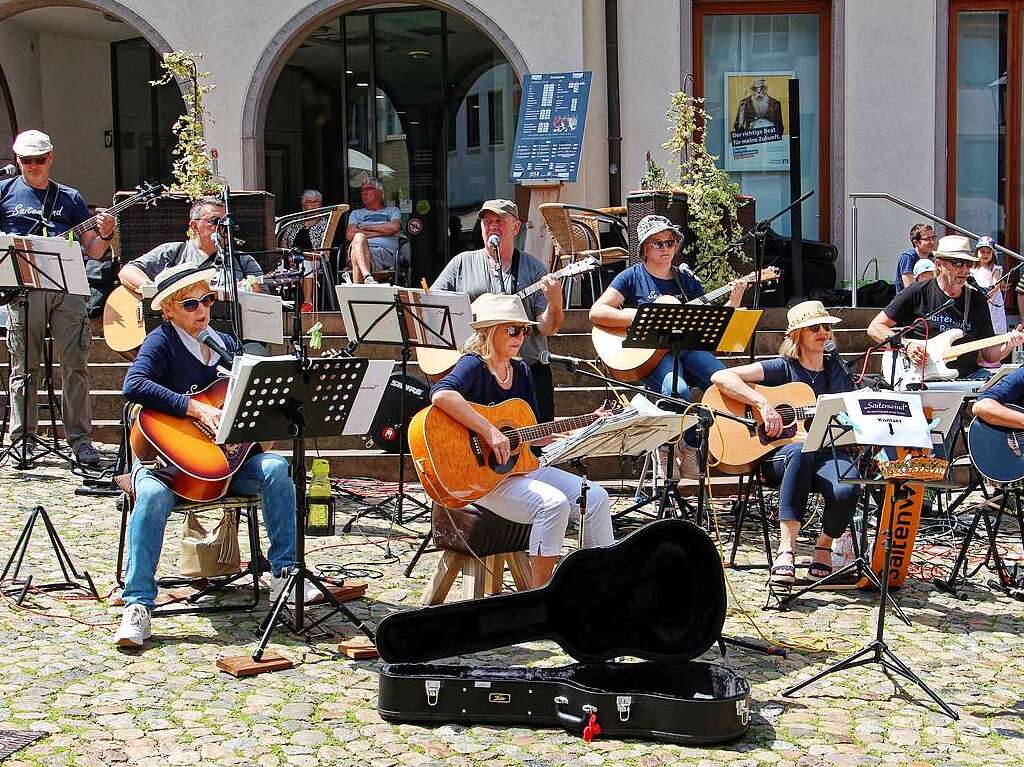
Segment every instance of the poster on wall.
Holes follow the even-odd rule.
[[[725,169],[729,171],[784,171],[789,169],[788,80],[796,76],[794,71],[756,72],[726,72],[724,76],[726,115],[724,122],[725,138]]]
[[[564,182],[576,182],[583,141],[591,78],[590,71],[532,74],[525,77],[522,84],[522,95],[509,179],[513,183],[544,180]]]

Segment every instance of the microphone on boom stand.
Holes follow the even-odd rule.
[[[499,281],[501,285],[501,293],[508,293],[503,274],[501,262],[500,247],[500,237],[496,234],[492,234],[488,237],[486,246],[492,253],[496,261]]]
[[[538,353],[539,362],[546,365],[556,361],[567,365],[573,367],[584,365],[596,365],[600,361],[596,359],[586,359],[565,355],[553,354],[546,350],[543,350]]]
[[[197,339],[213,351],[219,358],[223,366],[230,370],[233,365],[233,357],[215,336],[212,330],[207,327],[197,335]]]
[[[19,175],[19,170],[14,164],[8,164],[0,168],[0,178],[4,178],[11,177]]]

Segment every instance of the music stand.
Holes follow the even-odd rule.
[[[288,438],[292,439],[292,475],[296,496],[295,566],[290,570],[285,586],[260,628],[263,634],[251,658],[259,663],[290,594],[295,593],[294,622],[288,627],[295,633],[308,633],[339,612],[372,641],[373,632],[332,594],[321,579],[307,568],[305,561],[306,476],[305,439],[359,432],[379,402],[390,366],[387,362],[348,358],[297,358],[289,356],[266,358],[245,355],[236,358],[224,404],[222,419],[215,440],[218,444],[266,441]],[[304,584],[308,579],[334,609],[306,626],[304,612]]]
[[[384,285],[353,285],[343,284],[336,287],[347,335],[355,345],[350,344],[350,351],[363,343],[375,343],[401,346],[401,372],[404,380],[408,373],[408,364],[413,348],[423,347],[453,351],[458,348],[456,338],[471,335],[464,327],[457,330],[453,317],[463,317],[467,323],[471,313],[468,294],[442,291],[428,291]],[[421,509],[409,522],[430,511],[430,506],[405,492],[405,460],[407,448],[407,436],[405,428],[406,394],[404,385],[400,391],[399,412],[398,491],[377,503],[358,511],[342,528],[347,533],[359,518],[373,514],[400,525],[404,524],[404,505],[407,500]],[[396,508],[393,515],[386,510],[391,503]]]
[[[903,478],[890,478],[878,480],[841,477],[841,482],[858,485],[886,487],[889,504],[881,565],[882,577],[872,578],[880,590],[878,614],[874,639],[852,654],[783,692],[783,697],[789,697],[805,687],[834,672],[874,663],[916,684],[948,715],[955,720],[959,718],[957,713],[947,704],[889,648],[884,637],[885,619],[888,604],[893,604],[889,591],[895,523],[898,499],[906,497],[908,485],[920,485],[926,488],[949,488],[948,483],[925,482]],[[862,430],[848,417],[834,410],[828,417],[827,431],[835,435],[831,440],[832,450],[844,439],[849,443],[876,446],[890,446],[885,442],[880,442],[875,438],[863,439],[858,433]],[[945,434],[928,426],[930,442],[936,433],[944,438]],[[815,449],[813,443],[809,446],[805,443],[805,452]],[[869,565],[867,572],[875,575]]]
[[[712,353],[739,352],[745,349],[761,315],[761,311],[698,304],[648,303],[639,307],[623,342],[623,348],[662,349],[673,356],[673,392],[678,391],[679,372],[679,353],[683,351],[707,351]],[[703,408],[698,411],[698,421],[694,429],[698,444],[697,451],[699,472],[697,508],[694,514],[694,523],[701,525],[707,502],[707,478],[708,434],[714,417],[708,409]],[[674,445],[670,443],[667,468],[657,514],[658,519],[668,516],[669,499],[674,500],[681,516],[689,506],[678,491],[678,479],[673,479]],[[642,507],[655,499],[651,498],[643,501],[618,514],[620,516]]]

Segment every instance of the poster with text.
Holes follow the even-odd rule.
[[[724,168],[729,171],[785,171],[789,169],[788,80],[796,76],[793,71],[781,72],[725,72],[725,113],[724,117],[725,147]]]

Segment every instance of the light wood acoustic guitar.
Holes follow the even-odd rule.
[[[470,403],[475,410],[509,438],[511,450],[509,459],[499,465],[490,449],[477,434],[471,431],[434,404],[418,412],[409,424],[408,445],[411,457],[425,491],[432,499],[449,508],[461,508],[487,495],[505,478],[528,473],[538,468],[539,462],[529,448],[530,444],[553,434],[562,433],[588,426],[600,417],[595,413],[538,424],[529,403],[515,397],[492,407]]]
[[[422,347],[416,349],[416,356],[418,365],[422,373],[432,382],[446,375],[454,367],[461,355],[461,351],[455,350],[435,349]],[[557,279],[578,277],[590,272],[599,267],[600,263],[596,257],[591,256],[574,262],[563,268],[546,276],[551,276]],[[515,293],[520,299],[524,299],[541,289],[539,281]]]
[[[756,462],[778,447],[806,439],[807,429],[816,409],[816,394],[806,383],[796,382],[772,387],[752,384],[755,390],[764,395],[783,419],[783,432],[775,438],[767,437],[759,410],[723,393],[715,384],[704,393],[702,404],[711,408],[756,421],[756,426],[751,427],[724,417],[717,417],[709,431],[709,454],[716,463],[715,468],[723,473],[740,474],[749,471]]]
[[[608,368],[612,377],[625,382],[633,382],[642,380],[652,372],[667,352],[663,349],[628,348],[623,346],[628,327],[608,327],[595,323],[591,333],[593,345],[598,355]],[[730,285],[725,285],[685,303],[692,305],[708,305],[729,295],[732,289]],[[776,267],[768,267],[760,271],[760,282],[767,282],[778,279],[781,274]],[[676,296],[662,295],[654,303],[665,304],[683,304]],[[738,279],[748,284],[755,282],[754,272]]]
[[[103,317],[103,335],[107,346],[129,362],[133,360],[147,333],[145,323],[145,301],[136,294],[123,286],[118,286],[109,295],[104,306]],[[298,283],[301,279],[301,270],[278,271],[257,278],[257,282],[267,288],[276,288]],[[224,300],[225,294],[218,292],[219,300]]]
[[[226,494],[233,476],[249,456],[257,443],[218,445],[213,441],[214,435],[194,418],[174,416],[151,408],[142,407],[133,420],[130,435],[130,445],[135,456],[145,463],[157,459],[162,466],[155,472],[176,495],[192,501],[207,501],[219,498]],[[229,379],[219,379],[191,398],[217,408],[223,408]]]

